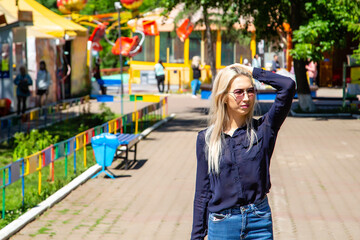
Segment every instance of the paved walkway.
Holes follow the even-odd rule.
[[[138,145],[138,163],[129,170],[116,169],[118,163],[114,163],[112,171],[119,178],[112,180],[101,176],[86,183],[73,192],[68,197],[28,225],[11,239],[103,239],[148,240],[189,239],[192,221],[192,207],[196,167],[195,146],[197,131],[206,126],[206,116],[202,110],[209,103],[205,100],[192,99],[190,95],[170,96],[168,111],[177,113],[176,119],[152,133]],[[273,184],[269,198],[273,213],[275,239],[287,240],[292,239],[360,239],[360,178],[358,173],[360,169],[360,162],[357,157],[360,153],[360,120],[297,118],[288,117],[280,131],[272,162],[271,171]]]

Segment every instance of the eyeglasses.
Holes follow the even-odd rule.
[[[229,92],[229,94],[231,94],[235,97],[236,101],[242,101],[245,95],[245,93],[247,94],[248,98],[250,98],[254,97],[255,93],[255,91],[256,91],[254,87],[250,87],[252,88],[244,89],[236,89],[232,92]]]

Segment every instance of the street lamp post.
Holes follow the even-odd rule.
[[[122,62],[121,45],[121,32],[120,15],[120,10],[122,7],[120,2],[115,2],[114,5],[117,11],[118,15],[118,23],[119,41],[120,55],[119,59],[120,63],[120,71],[121,89],[121,115],[123,115],[123,97],[124,93],[123,80],[123,76],[122,78],[123,73]]]

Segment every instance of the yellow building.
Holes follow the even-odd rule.
[[[49,101],[55,101],[60,100],[60,86],[58,76],[61,68],[66,64],[62,63],[64,56],[64,52],[70,53],[66,55],[68,63],[72,69],[70,77],[65,80],[65,94],[67,98],[82,93],[89,84],[88,71],[86,64],[87,58],[87,51],[88,29],[69,20],[53,12],[34,0],[6,0],[0,2],[0,15],[4,16],[6,23],[0,26],[4,28],[21,20],[24,16],[29,18],[28,24],[19,24],[12,28],[11,35],[14,37],[12,42],[7,43],[14,54],[12,65],[16,70],[11,74],[10,80],[16,75],[20,65],[26,65],[31,76],[35,80],[39,66],[38,65],[40,60],[45,60],[49,72],[53,83],[50,88]],[[32,97],[35,97],[35,82],[34,80],[33,87],[29,89],[33,92]],[[8,90],[14,92],[13,85],[9,83]],[[30,99],[29,107],[34,104]],[[4,46],[4,41],[0,43]]]
[[[171,84],[179,84],[182,88],[190,83],[192,79],[191,60],[194,56],[200,56],[202,65],[206,68],[202,72],[202,80],[207,83],[211,78],[210,64],[206,46],[205,25],[196,25],[193,31],[187,39],[183,42],[177,37],[174,27],[174,18],[170,18],[176,14],[171,13],[169,18],[165,19],[154,12],[153,16],[150,14],[146,17],[137,21],[137,26],[141,25],[143,20],[156,20],[160,34],[156,36],[146,36],[142,48],[142,52],[131,59],[130,63],[130,67],[131,82],[145,84],[155,82],[154,69],[154,65],[160,60],[162,60],[166,69],[166,84],[169,78]],[[256,51],[255,35],[253,25],[248,30],[253,32],[251,40],[234,42],[226,42],[226,29],[219,29],[216,25],[212,25],[211,28],[214,47],[213,45],[216,62],[216,68],[220,69],[227,65],[234,63],[242,63],[246,57],[250,63]],[[239,24],[233,27],[239,29],[243,26]]]

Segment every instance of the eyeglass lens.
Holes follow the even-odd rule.
[[[245,91],[249,97],[250,95],[250,97],[254,95],[255,91],[255,88],[249,88],[247,89],[237,89],[233,91],[235,92],[233,92],[236,98],[243,98],[245,94]]]

